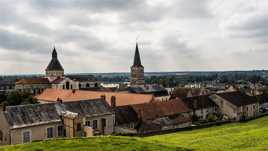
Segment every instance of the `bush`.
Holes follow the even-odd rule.
[[[210,114],[207,116],[207,120],[210,122],[216,121],[217,120],[217,116],[212,114]]]

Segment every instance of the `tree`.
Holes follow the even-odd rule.
[[[10,95],[9,93],[5,102],[8,104],[6,105],[13,105],[28,104],[33,104],[37,103],[37,99],[33,97],[30,93],[27,93],[15,91],[13,92],[10,93]]]

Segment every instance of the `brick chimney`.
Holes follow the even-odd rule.
[[[102,98],[100,99],[106,100],[106,96],[104,95],[99,96]]]
[[[57,97],[57,102],[62,103],[63,103],[62,99],[58,98]]]
[[[73,95],[76,91],[74,88],[72,91]]]
[[[114,108],[116,107],[116,98],[117,97],[113,96],[111,98],[111,107]]]

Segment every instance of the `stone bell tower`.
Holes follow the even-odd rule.
[[[132,66],[131,67],[131,80],[130,82],[131,86],[136,86],[143,85],[145,84],[144,77],[144,68],[142,64],[141,63],[140,55],[138,45],[138,43],[136,43],[136,47],[135,51],[134,62]]]

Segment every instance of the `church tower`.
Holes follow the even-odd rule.
[[[52,53],[52,58],[45,71],[46,71],[46,76],[51,80],[53,80],[57,78],[58,77],[60,77],[64,76],[64,70],[58,59],[57,54],[57,50],[56,52],[55,46]]]
[[[140,55],[139,52],[138,45],[136,42],[136,48],[135,53],[133,66],[132,64],[131,69],[131,79],[130,83],[132,86],[143,85],[145,84],[144,77],[144,68],[142,64],[141,63]]]

